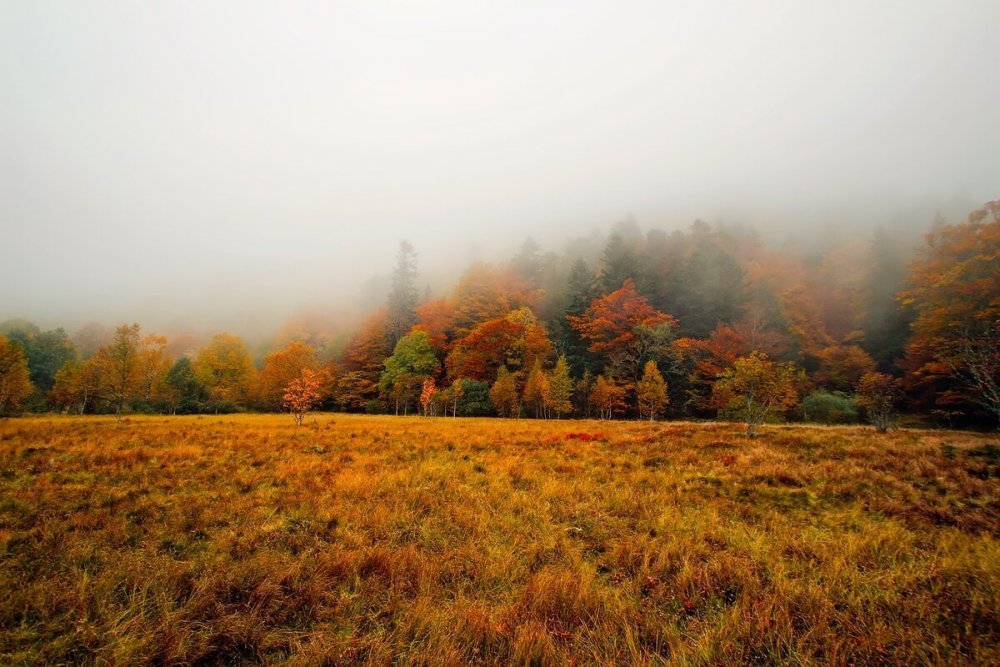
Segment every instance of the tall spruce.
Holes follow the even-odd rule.
[[[594,273],[582,259],[578,259],[571,267],[567,280],[564,297],[564,311],[561,316],[555,320],[551,328],[554,347],[565,356],[571,372],[576,375],[580,375],[586,370],[593,370],[596,361],[587,349],[589,344],[582,339],[566,318],[582,316],[590,304],[599,294]]]
[[[393,348],[400,339],[407,334],[413,325],[417,322],[416,307],[418,303],[418,290],[416,286],[417,266],[417,254],[412,244],[404,240],[400,244],[397,256],[397,263],[392,276],[392,287],[388,299],[388,328],[387,332],[389,347]]]

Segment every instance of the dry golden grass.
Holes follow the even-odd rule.
[[[0,422],[0,664],[237,664],[258,662],[300,664],[997,664],[1000,660],[1000,454],[995,439],[965,433],[901,431],[882,437],[862,428],[770,427],[757,442],[744,439],[738,424],[466,420],[318,415],[296,430],[290,416],[270,416],[99,418],[28,418]]]

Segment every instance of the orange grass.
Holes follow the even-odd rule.
[[[900,431],[884,436],[857,427],[768,427],[760,440],[746,441],[740,425],[719,424],[398,418],[323,414],[297,429],[288,415],[109,418],[31,418],[0,421],[0,664],[443,664],[997,664],[1000,660],[1000,462],[995,439],[969,433]]]

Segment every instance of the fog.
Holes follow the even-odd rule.
[[[504,259],[529,234],[556,251],[571,237],[589,235],[630,214],[644,227],[684,228],[695,219],[751,224],[770,236],[824,237],[891,223],[924,230],[937,212],[952,218],[998,195],[1000,140],[1000,52],[995,48],[1000,2],[697,3],[635,2],[468,3],[464,2],[249,3],[245,2],[83,3],[4,0],[0,9],[0,317],[27,317],[51,326],[136,319],[152,327],[229,327],[244,332],[274,330],[292,313],[315,307],[353,318],[391,267],[399,240],[410,239],[420,254],[421,283],[441,291],[471,259]]]

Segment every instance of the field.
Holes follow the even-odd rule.
[[[739,425],[719,424],[397,418],[322,414],[297,429],[288,415],[102,418],[40,417],[0,421],[0,664],[509,664],[997,664],[1000,660],[1000,453],[995,437],[944,431],[898,431],[882,437],[858,427],[767,427],[759,440],[746,441]]]

